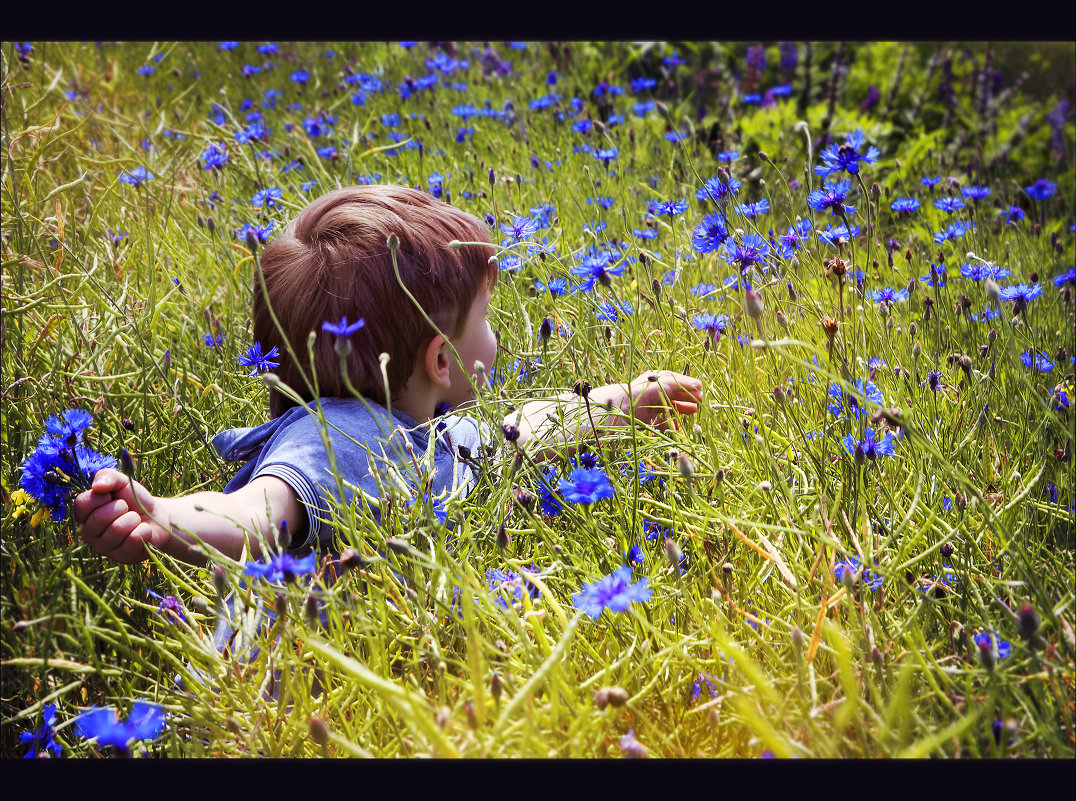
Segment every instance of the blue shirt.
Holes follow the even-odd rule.
[[[324,426],[317,415],[317,401],[291,408],[282,415],[258,427],[224,430],[211,443],[224,460],[247,462],[224,488],[225,493],[234,492],[260,476],[275,476],[290,486],[307,510],[306,539],[290,543],[294,551],[332,543],[332,505],[362,503],[377,517],[382,487],[393,483],[415,496],[418,487],[427,488],[432,499],[447,493],[467,493],[478,480],[469,465],[459,457],[460,445],[479,457],[484,433],[472,418],[445,414],[424,425],[397,410],[390,412],[370,399],[344,398],[321,398],[320,403],[325,422]],[[333,455],[341,483],[335,477],[329,453]],[[417,491],[420,498],[427,490]]]

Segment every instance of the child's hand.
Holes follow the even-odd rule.
[[[702,395],[702,383],[699,379],[669,371],[656,371],[642,374],[630,384],[631,406],[635,418],[641,422],[663,429],[667,426],[667,413],[670,408],[681,414],[692,414],[696,412]]]
[[[74,518],[79,525],[82,538],[98,553],[125,564],[133,564],[148,558],[143,543],[148,542],[162,549],[171,537],[171,533],[153,521],[157,499],[142,486],[117,470],[107,468],[96,472],[90,490],[77,495],[74,502]]]

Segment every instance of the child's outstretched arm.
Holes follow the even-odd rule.
[[[259,541],[250,532],[257,531],[273,542],[273,522],[289,521],[295,534],[301,520],[305,528],[306,514],[295,492],[284,482],[272,476],[258,477],[234,493],[202,492],[171,498],[159,498],[115,469],[104,469],[96,472],[90,489],[74,498],[74,515],[82,537],[96,552],[122,563],[133,564],[149,557],[143,544],[148,543],[174,557],[198,566],[205,565],[206,558],[188,532],[194,532],[207,545],[236,560],[241,555],[244,543],[248,543],[250,558],[260,557]]]
[[[565,393],[552,399],[531,401],[506,417],[503,423],[516,426],[519,431],[518,445],[522,446],[529,441],[540,448],[534,451],[535,458],[546,458],[563,451],[564,437],[570,432],[583,433],[591,429],[591,423],[601,426],[623,424],[631,414],[640,422],[660,428],[668,426],[668,413],[694,414],[702,397],[702,383],[699,379],[669,371],[643,373],[629,384],[612,384],[590,389],[586,400],[574,393]],[[549,447],[541,449],[538,443]]]

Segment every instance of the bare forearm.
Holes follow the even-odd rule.
[[[261,553],[259,535],[271,539],[271,525],[265,508],[255,509],[250,505],[239,502],[232,496],[217,492],[202,492],[180,497],[160,499],[158,521],[171,535],[163,549],[175,558],[200,566],[206,564],[206,554],[198,541],[232,559],[239,559],[246,544],[250,559],[258,559]]]

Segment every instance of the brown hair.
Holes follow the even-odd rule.
[[[320,330],[323,322],[338,323],[345,314],[350,324],[364,318],[365,326],[349,338],[352,346],[346,361],[349,379],[356,391],[379,402],[386,401],[378,355],[389,353],[387,372],[390,392],[395,395],[406,386],[421,348],[436,333],[397,282],[387,241],[391,233],[398,237],[397,262],[401,280],[438,327],[450,338],[459,334],[483,281],[492,289],[498,273],[492,246],[448,247],[449,241],[490,242],[486,227],[478,219],[420,191],[398,186],[374,185],[339,188],[312,201],[286,227],[282,235],[265,246],[260,262],[269,303],[256,272],[253,287],[253,336],[266,352],[278,345],[281,359],[275,375],[306,401],[314,399],[270,315],[269,305],[308,375],[307,339],[311,330],[318,333],[313,349],[318,394],[324,397],[348,396],[334,347],[336,335]],[[270,416],[277,417],[296,403],[271,388],[269,403]]]

